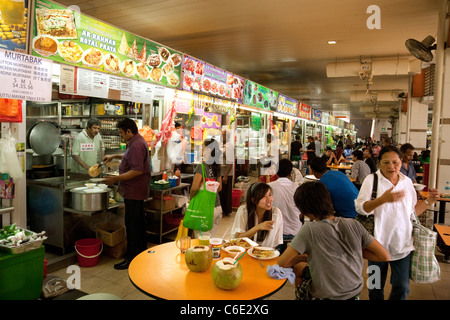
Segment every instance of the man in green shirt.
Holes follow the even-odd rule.
[[[72,151],[72,172],[87,174],[90,167],[100,162],[103,157],[104,151],[104,145],[100,134],[99,133],[101,126],[101,122],[95,118],[91,118],[87,123],[86,129],[82,130],[76,137],[73,142]]]

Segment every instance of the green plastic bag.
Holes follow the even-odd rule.
[[[213,226],[214,212],[216,197],[216,193],[207,190],[205,185],[206,181],[206,176],[204,166],[202,163],[203,189],[199,189],[195,195],[190,201],[189,205],[185,213],[183,220],[183,226],[189,229],[205,231],[211,230]]]

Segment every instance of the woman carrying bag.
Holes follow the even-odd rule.
[[[203,160],[201,164],[197,166],[190,191],[190,203],[184,219],[185,221],[184,226],[194,230],[194,238],[198,238],[199,234],[206,235],[215,235],[218,226],[222,217],[222,208],[220,202],[220,198],[217,194],[222,188],[222,184],[220,160],[222,155],[218,142],[215,139],[209,138],[203,142],[202,148]],[[206,209],[214,204],[213,215],[208,222],[208,225],[213,227],[212,228],[206,227],[206,223],[200,222],[193,222],[189,225],[189,210],[192,209],[191,202],[198,202],[195,198],[199,191],[200,190],[204,199],[208,199],[196,204],[196,205]],[[219,184],[214,197],[213,192],[206,190],[205,184],[209,181],[217,181]],[[214,202],[211,202],[212,198],[216,198]]]
[[[378,178],[377,197],[371,201],[372,190],[374,179],[373,175],[368,176],[362,184],[359,195],[355,201],[355,208],[359,214],[367,216],[373,214],[374,218],[374,236],[390,253],[390,262],[377,262],[369,261],[369,266],[375,266],[374,270],[382,277],[374,283],[379,283],[380,287],[369,288],[369,299],[374,300],[384,300],[384,287],[389,265],[391,269],[391,280],[392,288],[390,300],[405,300],[409,293],[409,287],[411,256],[414,249],[412,233],[413,229],[411,220],[415,220],[415,212],[418,216],[438,199],[440,193],[435,189],[429,189],[429,199],[422,201],[418,201],[416,192],[410,179],[403,175],[400,171],[402,163],[400,151],[395,146],[388,146],[382,148],[379,154],[379,170],[375,173]]]

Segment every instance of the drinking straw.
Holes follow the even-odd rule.
[[[200,222],[198,222],[199,226],[200,236],[202,237],[201,225]]]
[[[228,226],[228,227],[224,233],[221,239],[222,239],[222,242],[226,234],[229,229],[230,226]]]
[[[243,253],[233,264],[237,264],[235,263],[239,261],[237,260],[239,260],[248,252],[244,251],[244,255]]]

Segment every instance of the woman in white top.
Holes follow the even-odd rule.
[[[404,176],[400,171],[402,163],[400,151],[395,146],[388,146],[382,148],[379,154],[380,169],[376,172],[378,179],[377,198],[371,201],[371,196],[373,185],[373,175],[369,175],[362,184],[359,195],[355,201],[355,208],[360,215],[374,215],[375,224],[374,231],[375,238],[386,248],[390,255],[390,262],[377,262],[369,261],[369,266],[375,266],[373,270],[375,277],[377,274],[382,277],[374,280],[373,288],[369,288],[369,296],[370,300],[384,299],[384,288],[389,264],[391,268],[391,280],[392,288],[390,299],[406,299],[409,293],[409,276],[411,253],[414,249],[412,235],[412,226],[411,219],[415,219],[414,212],[419,215],[438,199],[440,193],[435,189],[429,189],[429,198],[424,201],[417,201],[417,194],[410,179]]]
[[[283,221],[281,211],[277,208],[272,206],[273,200],[272,191],[269,185],[261,182],[255,182],[249,189],[247,195],[246,204],[240,206],[236,214],[231,233],[232,238],[237,238],[248,237],[262,246],[267,247],[275,247],[283,242]]]

